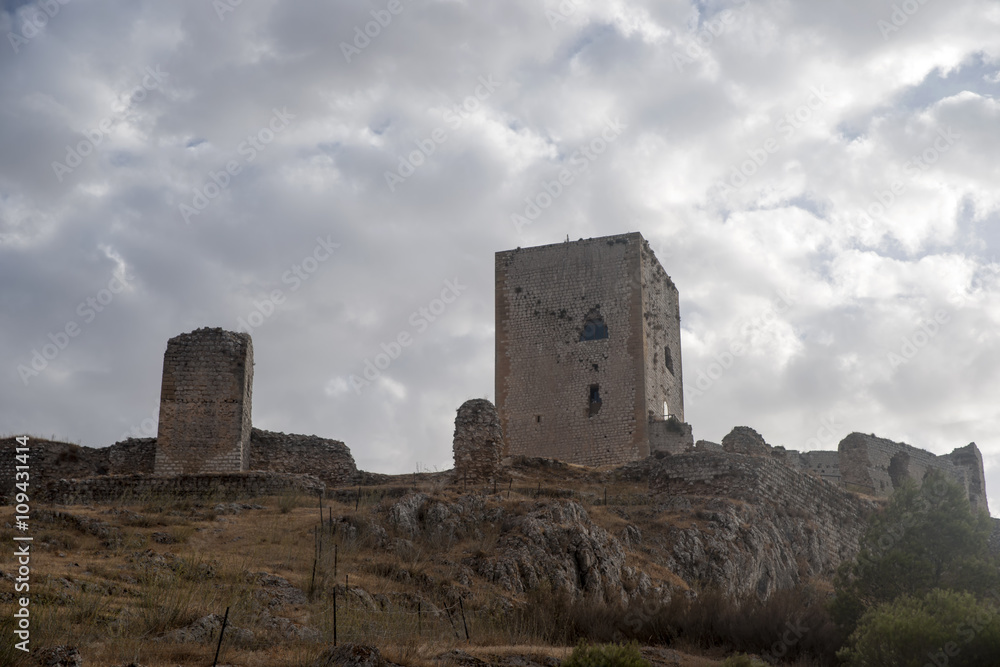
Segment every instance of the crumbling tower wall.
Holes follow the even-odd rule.
[[[204,328],[169,339],[164,358],[161,398],[154,468],[155,473],[163,475],[241,472],[249,468],[253,366],[252,342],[249,334],[228,332],[220,328]]]
[[[454,461],[457,480],[465,481],[486,482],[495,479],[500,468],[503,451],[503,434],[498,414],[493,404],[486,399],[471,399],[462,404],[457,412],[453,444]]]
[[[981,453],[975,443],[955,450],[949,455],[937,456],[932,453],[904,443],[899,443],[872,435],[853,433],[843,439],[838,447],[840,468],[844,488],[877,497],[887,497],[906,480],[912,480],[920,484],[929,469],[939,470],[958,482],[965,489],[973,508],[988,510]]]
[[[683,423],[680,335],[677,291],[639,232],[500,252],[496,254],[496,404],[509,453],[552,458],[587,465],[620,464],[650,455],[650,420],[663,420],[665,411]]]

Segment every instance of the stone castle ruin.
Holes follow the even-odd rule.
[[[961,484],[974,508],[988,510],[982,455],[974,442],[941,457],[909,445],[858,433],[847,435],[835,451],[800,452],[770,445],[753,428],[737,427],[718,444],[694,440],[692,427],[685,422],[678,290],[640,234],[631,233],[496,253],[496,406],[484,399],[467,400],[457,411],[453,444],[455,470],[447,473],[453,483],[495,484],[506,477],[514,457],[539,457],[592,466],[610,465],[645,471],[654,499],[700,495],[797,508],[808,515],[822,539],[810,561],[824,572],[855,549],[865,516],[906,480],[920,481],[930,468],[942,471]],[[64,503],[91,502],[152,493],[209,494],[216,491],[270,494],[292,487],[306,493],[322,493],[336,487],[384,481],[387,477],[358,470],[348,447],[337,440],[259,430],[252,426],[253,345],[249,334],[203,328],[169,339],[164,356],[157,438],[131,439],[100,449],[39,440],[33,442],[36,470],[48,479],[38,499]],[[14,481],[14,440],[0,440],[0,475],[8,486]],[[0,492],[9,499],[11,486]]]
[[[691,433],[684,422],[678,291],[639,232],[496,253],[496,400],[509,453],[548,457],[586,465],[622,464],[644,458],[661,447],[685,445]]]
[[[840,442],[837,451],[799,452],[769,445],[759,433],[748,427],[736,427],[723,440],[721,445],[702,441],[684,453],[720,455],[748,459],[769,459],[797,474],[803,474],[824,481],[845,491],[875,498],[887,498],[907,480],[919,483],[930,469],[938,470],[959,483],[964,488],[972,507],[988,511],[982,455],[975,443],[956,449],[949,454],[939,456],[904,443],[859,433],[851,433]]]
[[[229,332],[219,328],[203,328],[169,339],[164,356],[157,438],[128,439],[103,448],[83,447],[66,443],[32,439],[32,453],[38,476],[47,482],[38,498],[69,503],[113,500],[126,495],[141,497],[159,493],[201,495],[264,495],[294,489],[314,495],[329,488],[376,480],[380,476],[359,471],[346,444],[321,437],[266,431],[252,427],[251,414],[253,372],[253,346],[249,334]],[[14,481],[14,439],[0,440],[0,471],[6,487],[0,489],[0,496],[9,496]]]
[[[852,433],[835,450],[802,452],[769,445],[753,428],[737,427],[718,444],[700,441],[695,445],[691,426],[684,422],[682,362],[678,289],[656,259],[646,240],[638,233],[625,234],[500,252],[496,253],[496,398],[507,454],[540,456],[589,465],[623,464],[653,455],[688,455],[660,465],[662,479],[672,479],[671,488],[677,488],[677,478],[703,481],[732,475],[719,473],[719,461],[743,461],[741,470],[769,471],[759,459],[769,459],[794,476],[806,475],[823,480],[842,490],[885,499],[907,479],[919,482],[930,468],[940,470],[963,485],[974,508],[988,509],[982,456],[974,442],[943,456],[871,435]],[[695,472],[702,460],[707,463],[704,472]],[[678,472],[673,478],[667,471],[676,464]]]
[[[189,473],[228,473],[248,470],[250,461],[251,413],[253,370],[253,349],[250,334],[229,332],[221,329],[200,329],[169,339],[164,357],[154,472],[163,476]]]

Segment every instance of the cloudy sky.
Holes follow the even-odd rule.
[[[735,425],[752,425],[771,443],[799,449],[833,449],[849,431],[870,432],[942,453],[976,440],[984,453],[993,511],[1000,509],[1000,168],[1000,4],[962,0],[795,2],[788,0],[523,0],[182,1],[1,0],[0,25],[0,432],[51,436],[95,447],[154,430],[166,339],[202,326],[251,327],[255,349],[254,422],[259,427],[342,439],[364,469],[387,472],[450,467],[454,410],[468,397],[493,397],[494,251],[632,231],[641,231],[680,290],[688,419],[697,437],[717,441]],[[366,365],[403,332],[414,341],[377,374]],[[445,289],[459,296],[445,307],[435,302]]]

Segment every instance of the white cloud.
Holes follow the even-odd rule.
[[[786,2],[584,2],[553,28],[544,11],[560,5],[513,1],[502,6],[415,0],[349,64],[339,46],[370,18],[367,6],[244,3],[220,20],[210,5],[191,0],[164,5],[144,1],[110,13],[98,6],[70,4],[18,52],[0,44],[0,305],[0,430],[52,433],[93,445],[107,444],[155,411],[165,339],[203,325],[234,328],[268,292],[282,288],[288,297],[254,334],[257,368],[254,415],[261,426],[344,439],[364,468],[401,471],[449,461],[453,411],[466,398],[492,393],[493,254],[496,250],[633,230],[642,231],[681,290],[686,372],[690,380],[736,337],[749,349],[688,412],[697,436],[718,440],[735,424],[753,425],[772,441],[796,447],[816,434],[823,416],[836,407],[847,430],[871,431],[943,452],[976,440],[990,463],[990,489],[1000,485],[993,401],[1000,363],[998,278],[991,264],[1000,248],[997,155],[999,11],[978,0],[928,4],[884,40],[877,23],[892,10],[861,0],[826,5]],[[124,267],[136,275],[135,288],[86,327],[45,374],[25,387],[15,368]],[[428,325],[379,381],[358,396],[346,383],[388,341],[410,328],[409,317],[456,275],[469,286],[458,303]],[[628,126],[521,235],[509,221],[611,117]],[[918,324],[940,308],[953,318],[911,362],[893,369],[885,358]],[[233,158],[242,169],[188,226],[177,209]],[[294,291],[281,277],[328,234],[343,248]],[[100,144],[60,182],[51,167],[106,116],[114,122]],[[448,136],[393,193],[384,176],[437,128]],[[287,108],[296,118],[248,161],[238,147],[265,128],[275,108]],[[444,117],[489,75],[503,83],[455,128]],[[717,188],[771,139],[779,145],[741,186],[724,195]],[[797,301],[766,327],[739,330],[790,285]],[[163,84],[123,110],[146,67],[170,72]],[[915,171],[911,159],[933,148],[942,130],[961,137]],[[728,6],[735,19],[716,34],[708,30]],[[884,207],[868,224],[858,217],[875,203]],[[16,17],[0,10],[0,26],[16,26]],[[815,88],[826,90],[821,103],[808,107]],[[689,63],[674,58],[695,43]]]

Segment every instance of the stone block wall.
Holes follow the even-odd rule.
[[[733,453],[767,457],[771,455],[771,448],[760,434],[750,427],[738,426],[724,437],[721,444],[725,451]]]
[[[29,442],[32,485],[54,483],[61,479],[76,481],[114,476],[153,475],[157,441],[152,438],[128,439],[103,448],[94,448],[31,438]],[[321,481],[328,488],[362,483],[369,484],[378,479],[378,475],[358,471],[349,448],[343,442],[312,436],[278,433],[253,429],[250,445],[252,470],[290,475],[309,475]],[[9,438],[0,440],[0,504],[8,503],[14,481],[16,440]]]
[[[52,476],[52,471],[58,471],[62,476],[83,477],[108,474],[110,467],[107,450],[100,450],[68,443],[33,438],[29,438],[28,445],[29,484],[34,487],[36,483]],[[15,459],[16,449],[20,446],[13,437],[0,439],[0,495],[6,503],[14,489],[16,468],[20,463]]]
[[[252,343],[249,334],[228,332],[220,328],[205,328],[170,339],[164,357],[163,373],[155,465],[156,474],[182,474],[243,471],[249,468],[249,443],[251,432],[251,408],[253,369]]]
[[[647,429],[650,410],[662,417],[664,400],[682,420],[683,412],[680,379],[679,323],[677,319],[676,289],[651,263],[655,261],[638,232],[496,253],[496,402],[509,454],[549,457],[587,465],[619,464],[649,456]],[[670,348],[674,371],[668,382],[664,353],[659,347]],[[665,369],[647,378],[647,366]],[[646,358],[656,351],[657,362]]]
[[[691,425],[681,422],[673,418],[662,420],[649,420],[648,429],[651,454],[662,452],[676,454],[691,450],[694,446],[693,432]]]
[[[721,444],[716,443],[702,439],[697,441],[695,444],[695,451],[702,452],[706,452],[721,453],[725,451]]]
[[[679,293],[674,283],[656,258],[647,241],[640,238],[640,281],[642,300],[643,337],[645,368],[645,393],[648,418],[662,420],[668,415],[680,422],[684,423],[683,381],[680,329]]]
[[[116,443],[105,449],[108,459],[108,474],[115,475],[122,475],[139,473],[152,474],[155,468],[156,438],[131,438]]]
[[[504,447],[504,439],[499,417],[495,407],[490,401],[483,399],[471,399],[462,404],[457,412],[453,442],[453,446],[456,480],[466,481],[485,482],[495,479],[500,468]]]
[[[793,512],[810,522],[818,537],[818,547],[824,554],[822,569],[830,571],[841,561],[855,555],[868,515],[878,507],[874,502],[862,499],[829,482],[794,470],[770,458],[733,453],[697,452],[698,451],[657,459],[651,471],[649,485],[650,493],[656,496],[695,496],[722,497],[775,508],[776,512]]]
[[[839,453],[835,451],[820,451],[800,452],[796,450],[787,450],[783,447],[778,446],[771,449],[771,457],[775,460],[780,462],[793,469],[818,476],[834,484],[841,485],[841,476],[839,470]]]
[[[918,448],[871,435],[852,433],[841,441],[838,449],[841,475],[845,488],[878,497],[887,497],[908,478],[919,483],[929,469],[939,470],[957,481],[965,488],[973,507],[988,511],[982,457],[974,443],[956,450],[949,455],[939,456]]]
[[[328,488],[356,484],[359,480],[359,473],[350,450],[343,442],[327,439],[312,435],[285,434],[253,428],[250,442],[250,469],[291,474],[309,474],[321,480]]]
[[[162,496],[219,500],[228,500],[280,494],[292,490],[303,494],[317,496],[325,491],[325,485],[315,477],[304,475],[293,475],[269,472],[246,472],[229,474],[202,474],[171,476],[137,475],[113,475],[80,479],[66,479],[50,480],[36,490],[37,501],[67,505],[119,501],[131,501],[152,499]]]
[[[943,458],[948,459],[958,470],[964,470],[966,474],[967,488],[970,500],[973,506],[988,511],[988,506],[984,467],[982,454],[974,442],[968,445],[954,450]]]
[[[800,453],[798,457],[801,469],[817,475],[826,480],[838,485],[842,484],[842,477],[840,471],[840,460],[839,453],[835,451],[813,451]]]

